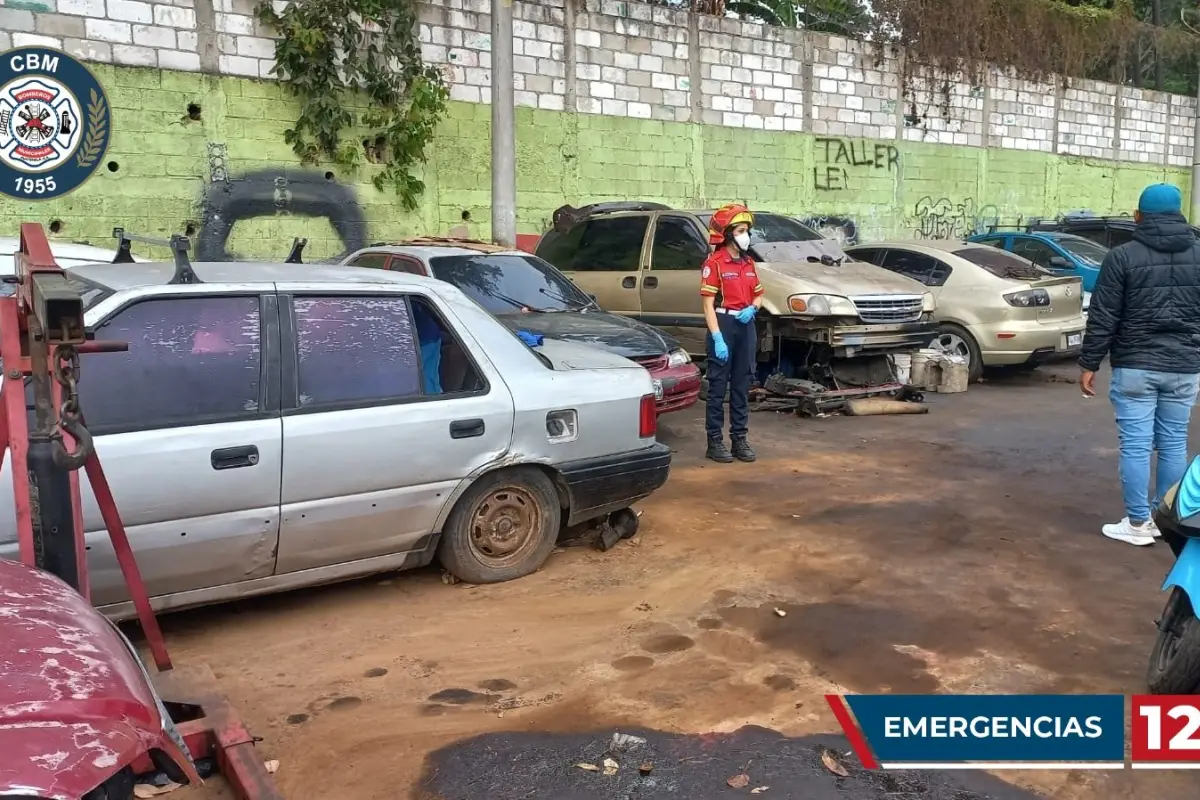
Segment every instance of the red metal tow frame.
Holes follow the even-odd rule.
[[[154,679],[156,691],[169,708],[189,708],[187,718],[175,722],[194,758],[212,757],[239,800],[284,800],[256,750],[255,741],[228,702],[216,689],[212,674],[205,666],[175,671],[100,460],[93,449],[82,462],[158,672]],[[25,387],[26,378],[46,378],[47,364],[56,364],[58,346],[47,344],[46,321],[39,318],[39,304],[33,285],[47,277],[62,277],[65,273],[55,262],[41,224],[23,223],[20,228],[20,250],[16,257],[17,292],[0,298],[0,363],[4,364],[0,410],[0,465],[6,453],[11,455],[18,542],[22,562],[41,567],[44,544],[35,541],[34,507],[31,501],[30,471],[25,468],[30,440]],[[81,495],[77,469],[70,470],[70,484],[76,587],[90,602]],[[127,343],[82,341],[73,347],[81,354],[127,350]],[[58,420],[62,404],[61,387],[53,381],[53,415]],[[137,772],[153,771],[153,764],[146,755],[132,765]],[[64,433],[64,443],[71,452],[80,444]],[[40,537],[65,535],[67,531],[41,531]],[[48,349],[48,358],[32,357],[39,347]]]

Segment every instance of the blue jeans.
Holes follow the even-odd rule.
[[[1126,512],[1131,522],[1140,523],[1150,519],[1151,504],[1147,497],[1150,480],[1151,450],[1157,450],[1157,460],[1154,504],[1158,501],[1174,483],[1181,479],[1187,467],[1187,441],[1191,410],[1196,401],[1200,375],[1151,371],[1138,369],[1117,368],[1113,370],[1109,395],[1115,411],[1120,444],[1119,470]]]

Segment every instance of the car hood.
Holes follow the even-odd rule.
[[[47,798],[76,798],[88,793],[146,749],[168,747],[157,700],[141,665],[118,630],[75,591],[54,576],[18,562],[0,559],[0,663],[6,665],[0,692],[0,796],[18,791]]]
[[[757,266],[769,293],[792,294],[809,292],[846,296],[878,294],[924,294],[927,290],[923,284],[869,263],[851,259],[833,240],[813,240],[799,242],[777,243],[755,245],[754,249],[761,257]],[[833,260],[844,259],[840,264],[820,262],[823,255]]]
[[[626,358],[634,358],[660,356],[679,346],[675,340],[640,322],[603,311],[590,310],[543,313],[503,314],[497,318],[513,331],[524,330],[549,338],[597,346]]]

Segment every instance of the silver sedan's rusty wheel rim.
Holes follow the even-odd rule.
[[[964,339],[956,334],[947,332],[938,333],[932,344],[933,348],[944,354],[964,357],[969,367],[970,363],[970,349]]]
[[[506,486],[495,489],[477,504],[470,523],[470,543],[476,558],[489,567],[502,567],[522,561],[537,545],[540,531],[544,523],[544,516],[539,504],[531,492],[520,486]]]

